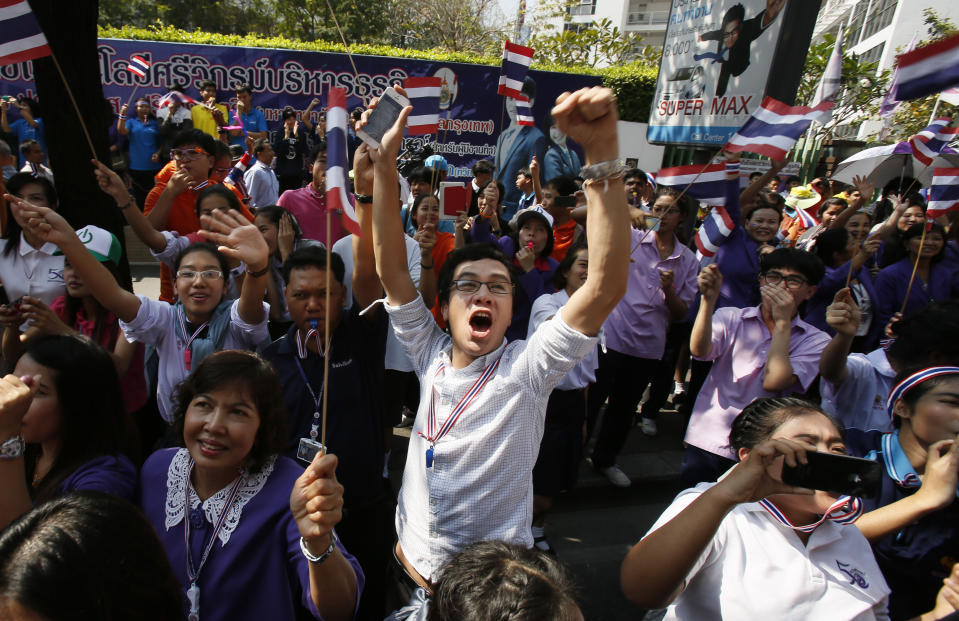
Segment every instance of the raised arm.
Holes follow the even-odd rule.
[[[122,321],[129,322],[135,318],[140,308],[140,300],[137,296],[121,287],[111,273],[90,253],[69,224],[56,212],[48,208],[34,205],[10,195],[5,195],[6,200],[11,201],[11,206],[21,211],[22,218],[27,220],[27,229],[45,241],[57,245],[71,265],[96,299]]]
[[[826,322],[836,333],[823,350],[820,361],[820,374],[823,379],[835,385],[841,384],[849,377],[846,362],[861,320],[861,314],[851,295],[849,288],[842,288],[836,294],[832,304],[827,307],[826,314]]]
[[[23,418],[29,408],[35,393],[42,381],[53,383],[53,378],[43,378],[39,376],[25,377],[26,382],[13,375],[8,375],[0,379],[0,442],[5,442],[20,435]],[[0,532],[12,522],[32,509],[32,503],[26,481],[24,454],[12,459],[0,459],[0,487],[4,490],[0,497]]]
[[[409,303],[420,295],[409,273],[406,256],[404,233],[400,216],[398,182],[396,160],[402,141],[407,119],[413,107],[407,106],[401,113],[395,124],[384,136],[378,149],[365,149],[364,154],[372,161],[374,171],[372,235],[377,272],[386,294],[389,304],[394,306]],[[371,111],[367,109],[360,124],[365,124]],[[363,147],[357,149],[358,154]]]
[[[377,275],[375,256],[373,245],[372,218],[372,204],[356,201],[355,208],[361,227],[362,235],[353,235],[352,242],[353,261],[354,263],[352,276],[353,294],[361,308],[365,308],[375,300],[382,296],[382,286]],[[354,153],[354,188],[357,195],[372,195],[374,190],[373,171],[369,155],[361,150],[369,148],[364,142]],[[377,315],[369,313],[365,316],[371,319]],[[403,265],[407,265],[404,253]]]
[[[563,319],[571,328],[590,336],[598,334],[604,321],[626,292],[629,266],[630,226],[622,175],[585,183],[590,212],[587,222],[589,269],[586,282],[571,297],[561,311]],[[558,128],[583,147],[588,167],[618,158],[617,111],[615,96],[610,89],[594,87],[560,95],[552,112]]]
[[[130,134],[129,130],[126,126],[128,106],[127,104],[122,104],[117,122],[117,129],[118,133],[124,136]]]
[[[762,305],[767,306],[774,325],[763,376],[763,389],[772,392],[778,392],[784,390],[795,383],[798,379],[791,364],[789,350],[793,315],[795,314],[796,302],[788,292],[777,286],[767,285],[761,288]]]
[[[700,358],[708,358],[712,351],[712,318],[721,288],[722,282],[722,276],[717,266],[713,264],[702,269],[697,278],[697,284],[702,295],[700,305],[695,319],[690,338],[690,353],[694,356]]]
[[[121,178],[113,171],[102,163],[96,160],[91,160],[95,168],[94,173],[101,190],[112,197],[115,201],[124,217],[139,239],[154,251],[159,252],[166,248],[167,241],[163,234],[156,229],[137,207],[135,200],[129,193]]]
[[[531,172],[533,188],[535,199],[535,204],[540,205],[543,201],[543,193],[540,178],[540,166],[537,157],[534,155],[531,160],[529,167]]]
[[[786,159],[782,160],[773,160],[769,169],[764,174],[753,181],[740,195],[739,200],[740,204],[748,204],[754,199],[760,190],[768,185],[769,181],[777,175],[786,164]]]
[[[200,235],[219,245],[217,250],[228,257],[245,262],[246,270],[238,301],[238,316],[248,324],[260,324],[265,318],[263,303],[269,271],[268,257],[269,253],[267,245],[257,227],[248,221],[239,213],[233,210],[224,211],[217,209],[210,215],[201,216],[201,224],[204,228],[199,231]]]

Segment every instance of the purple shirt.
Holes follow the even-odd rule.
[[[667,330],[670,322],[669,310],[660,282],[659,270],[672,270],[674,274],[674,291],[689,306],[694,299],[697,289],[696,279],[699,266],[694,254],[674,237],[672,254],[661,260],[655,234],[631,228],[631,259],[627,292],[612,312],[604,326],[607,347],[624,354],[647,359],[660,359],[664,353]]]
[[[737,226],[728,239],[719,249],[716,255],[716,264],[723,277],[717,308],[730,307],[743,308],[755,305],[761,301],[759,291],[759,244],[749,236],[741,226]]]
[[[257,480],[257,475],[250,475],[248,484],[242,484],[235,503],[243,503],[238,517],[229,512],[223,530],[230,530],[227,542],[223,543],[222,534],[214,544],[197,581],[200,590],[199,617],[205,621],[231,621],[296,618],[298,608],[307,610],[316,618],[321,618],[311,599],[308,562],[299,548],[300,533],[290,511],[289,498],[295,480],[304,470],[288,458],[278,456],[265,480]],[[188,456],[185,449],[158,450],[146,460],[140,477],[139,504],[155,529],[184,592],[189,588],[183,518],[190,519],[190,547],[195,568],[213,530],[206,507],[200,506],[184,512],[183,507]],[[357,577],[358,596],[363,587],[364,576],[356,560],[338,544],[340,550],[353,567]],[[205,502],[215,502],[223,489]]]
[[[959,297],[959,280],[950,265],[941,261],[931,264],[928,283],[924,282],[917,271],[904,313],[905,317],[920,311],[933,302],[942,302]],[[907,257],[881,270],[875,281],[877,314],[876,319],[883,330],[893,314],[901,310],[913,268],[912,260]]]
[[[685,438],[685,442],[711,453],[735,460],[735,455],[729,446],[729,435],[732,422],[745,406],[760,397],[787,396],[792,393],[806,390],[817,376],[821,354],[830,339],[828,335],[794,316],[789,345],[789,356],[793,371],[800,381],[779,392],[770,392],[763,388],[764,367],[772,338],[771,333],[762,318],[760,306],[742,309],[724,308],[716,310],[712,319],[711,354],[700,359],[714,362],[696,401]]]
[[[808,323],[832,336],[836,332],[826,323],[826,309],[832,303],[836,293],[845,286],[846,279],[849,272],[849,261],[837,267],[826,267],[824,277],[819,284],[815,293],[807,302],[803,319]],[[850,282],[858,281],[863,287],[871,303],[872,316],[868,331],[865,336],[865,348],[870,351],[877,346],[884,324],[880,324],[876,317],[877,294],[868,267],[863,265],[858,272],[854,273]]]
[[[311,183],[304,187],[294,190],[287,190],[278,198],[277,203],[295,216],[305,238],[318,241],[332,248],[332,244],[349,233],[342,224],[342,212],[335,210],[331,213],[331,229],[327,238],[326,221],[326,201],[325,194],[316,194]]]
[[[105,455],[93,459],[80,466],[63,481],[58,488],[58,494],[65,494],[74,491],[99,491],[132,501],[134,497],[137,475],[136,469],[129,459],[122,455]]]

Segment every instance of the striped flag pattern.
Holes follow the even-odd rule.
[[[347,130],[348,114],[346,106],[346,90],[341,88],[331,88],[328,95],[326,141],[327,147],[326,194],[328,209],[340,210],[343,216],[342,223],[353,235],[361,235],[360,226],[352,204],[347,195],[348,156],[347,143]]]
[[[529,105],[529,100],[527,96],[523,95],[516,99],[517,121],[517,125],[524,126],[534,126],[535,122]]]
[[[931,165],[933,159],[943,151],[959,134],[959,127],[948,127],[952,118],[945,117],[938,119],[909,139],[909,143],[912,148],[914,157],[925,166]]]
[[[839,92],[841,84],[843,41],[843,32],[841,26],[832,53],[810,106],[815,107],[826,101],[834,101]],[[817,121],[821,123],[825,123],[831,120],[831,110],[826,110]]]
[[[157,107],[160,108],[164,108],[170,105],[177,100],[180,104],[190,106],[197,104],[195,100],[181,92],[177,91],[170,91],[158,100]]]
[[[823,113],[833,107],[833,102],[824,102],[814,107],[798,106],[790,106],[767,96],[760,106],[723,148],[730,152],[740,152],[745,151],[767,156],[775,160],[783,159],[812,121],[820,118]]]
[[[29,5],[26,0],[0,0],[0,66],[24,62],[53,54],[49,45]]]
[[[928,197],[927,210],[926,214],[928,219],[931,220],[946,213],[959,210],[959,168],[936,168],[934,171]]]
[[[899,67],[897,66],[894,70],[886,93],[880,106],[880,117],[884,119],[890,119],[901,104],[898,98]],[[916,48],[918,32],[914,36],[906,49],[907,53],[912,51]]]
[[[731,234],[736,225],[725,208],[721,205],[712,208],[700,227],[695,239],[697,250],[697,258],[700,262],[714,257],[721,245]]]
[[[516,98],[522,97],[522,86],[529,69],[534,52],[532,48],[512,43],[507,40],[504,44],[503,57],[497,92],[498,94]]]
[[[662,169],[657,173],[656,181],[659,186],[666,186],[686,188],[686,194],[711,206],[726,205],[726,164],[721,162],[705,166],[699,165],[691,165],[667,168]]]
[[[407,127],[409,135],[425,135],[438,133],[439,108],[442,80],[438,77],[410,77],[405,79],[403,85],[413,109],[409,117]]]
[[[146,78],[149,69],[151,65],[151,63],[139,55],[133,55],[128,63],[127,70],[135,75],[139,76],[141,78]]]
[[[903,54],[898,57],[899,81],[897,87],[897,98],[902,101],[910,100],[938,93],[959,84],[959,35],[954,35],[948,38],[932,43]]]

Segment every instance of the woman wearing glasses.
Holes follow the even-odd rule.
[[[116,315],[128,340],[152,345],[157,349],[159,360],[157,400],[160,412],[166,422],[172,421],[173,407],[171,399],[174,387],[205,357],[220,349],[251,349],[269,338],[267,327],[267,306],[263,301],[268,270],[268,248],[257,228],[235,212],[215,211],[211,216],[203,216],[203,223],[209,228],[199,231],[202,236],[225,250],[221,254],[212,243],[194,243],[181,252],[174,266],[174,289],[179,299],[174,305],[136,295],[122,288],[108,271],[87,250],[69,224],[53,210],[8,196],[26,216],[28,230],[39,237],[60,247],[75,271],[102,305]],[[239,299],[231,302],[224,295],[229,274],[226,257],[242,260],[247,269]]]

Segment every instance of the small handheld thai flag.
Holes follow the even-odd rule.
[[[327,143],[326,195],[328,209],[337,209],[343,214],[342,223],[353,235],[360,235],[361,229],[354,208],[347,195],[348,156],[347,143],[347,130],[348,114],[346,106],[346,90],[341,88],[331,88],[328,95],[326,143]]]
[[[817,220],[814,216],[803,209],[796,208],[797,219],[801,222],[802,228],[805,229],[816,227],[819,224]]]
[[[437,133],[439,120],[439,106],[442,81],[441,77],[411,77],[404,80],[403,85],[413,110],[409,117],[407,127],[409,135],[425,135]]]
[[[959,211],[959,168],[935,168],[929,192],[926,214],[928,221],[952,211]]]
[[[170,91],[158,100],[157,107],[159,108],[163,108],[167,107],[173,103],[178,102],[183,105],[190,106],[197,104],[195,100],[181,92],[177,91]]]
[[[504,44],[503,57],[497,92],[498,94],[516,98],[522,97],[522,87],[534,54],[534,49],[512,43],[507,40]]]
[[[912,148],[914,158],[925,166],[930,166],[934,158],[942,152],[959,134],[959,127],[948,127],[952,118],[945,117],[936,120],[918,133],[910,138],[909,143]]]
[[[686,194],[711,206],[726,205],[726,166],[724,162],[706,165],[696,165],[681,166],[661,169],[656,176],[656,180],[659,186],[666,186],[686,188]]]
[[[910,100],[938,93],[959,84],[959,35],[954,35],[948,38],[932,43],[903,54],[898,57],[898,71],[897,98],[902,101]]]
[[[146,78],[151,63],[139,55],[132,55],[127,67],[128,71],[142,78]]]
[[[764,155],[775,160],[783,160],[798,139],[806,130],[813,120],[817,120],[825,112],[833,107],[833,102],[826,101],[814,107],[798,106],[790,106],[767,96],[760,106],[723,148],[733,153],[745,151]]]
[[[517,125],[524,126],[534,126],[535,122],[530,108],[528,96],[523,95],[516,99],[517,121]]]
[[[705,260],[713,258],[722,244],[731,234],[736,225],[724,207],[716,205],[704,220],[694,240],[697,248],[697,257],[701,263]]]
[[[24,62],[53,54],[29,4],[26,0],[0,0],[0,66]]]

